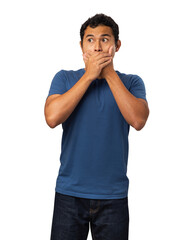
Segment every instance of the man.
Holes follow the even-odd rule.
[[[60,157],[61,164],[56,184],[56,189],[51,236],[51,240],[86,240],[88,234],[90,222],[92,236],[94,240],[128,240],[129,221],[128,200],[127,194],[128,192],[128,179],[126,175],[127,170],[128,152],[128,133],[131,126],[137,130],[141,130],[144,126],[147,120],[149,113],[144,83],[142,79],[137,75],[120,73],[114,70],[113,61],[116,52],[120,49],[121,43],[119,39],[119,28],[112,18],[103,14],[97,14],[89,19],[81,26],[80,35],[81,39],[80,46],[82,50],[85,67],[76,71],[62,70],[56,73],[52,81],[45,107],[45,117],[47,123],[52,129],[61,123],[63,128],[62,145],[62,149]]]

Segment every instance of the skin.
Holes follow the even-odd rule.
[[[48,125],[53,128],[62,123],[70,116],[87,90],[91,82],[97,78],[100,79],[105,78],[107,82],[121,113],[128,124],[137,130],[141,130],[144,126],[147,120],[149,113],[148,103],[143,99],[137,98],[129,92],[115,71],[113,64],[113,59],[117,51],[119,51],[121,44],[120,39],[115,45],[115,39],[111,28],[107,26],[101,25],[95,28],[87,27],[84,35],[83,42],[80,41],[80,45],[82,52],[85,65],[85,72],[73,87],[63,94],[54,94],[48,97],[46,101],[44,110],[45,112],[45,118]]]
[[[90,77],[91,76],[93,80],[97,78],[99,79],[104,78],[107,74],[107,72],[113,70],[113,58],[115,54],[119,49],[121,45],[121,42],[122,41],[118,40],[116,46],[115,43],[115,39],[111,28],[107,26],[100,25],[95,28],[92,28],[89,26],[86,28],[83,39],[83,44],[80,40],[80,45],[83,55],[83,59],[85,63],[85,69],[87,73]]]
[[[120,111],[127,122],[129,124],[137,130],[141,130],[144,126],[148,118],[149,114],[149,110],[147,102],[143,99],[134,97],[124,85],[114,69],[113,60],[115,54],[119,49],[121,45],[121,41],[119,39],[116,45],[115,40],[111,27],[100,25],[95,28],[87,27],[84,34],[83,43],[80,40],[80,45],[83,55],[83,61],[84,59],[86,73],[92,81],[97,78],[100,79],[105,78],[112,92]]]

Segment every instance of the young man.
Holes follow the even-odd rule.
[[[144,83],[142,79],[137,75],[120,73],[119,71],[114,70],[113,61],[116,52],[120,49],[121,43],[119,39],[119,28],[112,18],[102,14],[97,14],[89,19],[81,26],[80,35],[81,39],[80,46],[82,50],[85,67],[75,71],[70,70],[61,70],[56,73],[52,81],[45,107],[45,117],[47,123],[52,129],[61,123],[63,128],[62,145],[62,149],[60,157],[61,164],[57,178],[53,218],[51,236],[51,240],[86,240],[89,229],[89,221],[91,228],[91,233],[94,240],[128,240],[129,221],[128,198],[128,187],[129,181],[126,175],[128,158],[128,137],[130,126],[140,131],[144,126],[147,120],[149,113]]]

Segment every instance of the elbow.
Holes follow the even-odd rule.
[[[133,122],[132,126],[138,131],[140,131],[145,125],[147,121],[149,114],[149,109],[147,106],[147,109],[145,113],[142,117],[138,117],[136,118],[135,116],[135,120]]]
[[[133,121],[127,121],[128,124],[132,126],[135,130],[140,131],[145,125],[146,121],[142,120],[137,120],[137,119]]]
[[[139,131],[145,126],[145,122],[143,121],[137,121],[131,126],[133,126],[135,130]]]
[[[145,119],[138,119],[133,122],[132,127],[134,127],[135,130],[140,131],[142,128],[143,130],[143,128],[145,125],[148,117]]]
[[[46,117],[46,122],[49,127],[53,129],[54,128],[57,126],[56,121],[53,120],[55,119],[47,118]]]
[[[54,128],[58,125],[54,123],[49,123],[48,126],[53,129]]]
[[[47,107],[48,106],[45,106],[44,113],[45,119],[48,126],[53,129],[54,128],[58,125],[57,119],[56,118],[56,114],[55,116],[54,112],[50,111]]]
[[[56,120],[56,119],[55,115],[54,115],[47,111],[47,109],[45,109],[44,116],[45,114],[45,118],[47,125],[51,128],[55,128],[58,124]]]

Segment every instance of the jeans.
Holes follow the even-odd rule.
[[[93,240],[128,240],[129,220],[128,197],[120,199],[90,199],[82,198],[61,194],[56,192],[55,195],[54,209],[53,214],[51,234],[51,240],[87,240],[89,229],[89,222],[90,224],[91,234]]]

